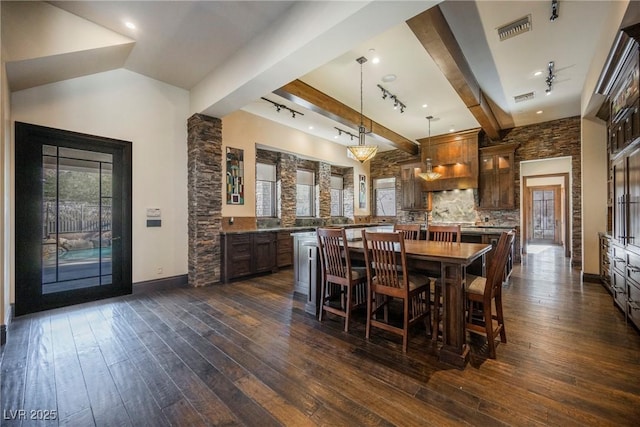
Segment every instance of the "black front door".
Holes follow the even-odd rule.
[[[16,122],[15,143],[16,181],[16,301],[15,310],[17,315],[130,293],[132,288],[131,269],[131,143],[127,142]]]

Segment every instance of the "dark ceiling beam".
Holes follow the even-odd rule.
[[[301,106],[350,127],[357,127],[360,123],[360,113],[300,80],[295,80],[272,92],[280,96]],[[385,127],[365,116],[363,119],[366,128],[374,134],[387,140],[395,147],[410,154],[414,155],[418,154],[419,148],[417,144]]]
[[[439,7],[435,6],[407,21],[407,24],[451,84],[462,100],[490,139],[497,140],[501,139],[500,131],[501,129],[488,100],[482,91],[447,22]]]

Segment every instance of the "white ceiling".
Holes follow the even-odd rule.
[[[337,141],[335,127],[348,128],[269,93],[293,78],[298,78],[354,109],[360,110],[360,66],[354,59],[364,55],[370,60],[363,65],[364,87],[364,114],[386,127],[411,140],[427,137],[427,115],[433,115],[432,135],[478,127],[478,124],[404,21],[439,2],[390,2],[178,1],[51,1],[52,5],[134,40],[135,44],[121,66],[190,91],[205,107],[197,107],[198,112],[218,112],[221,116],[238,108],[348,146],[352,141],[344,135]],[[580,114],[580,96],[596,44],[617,2],[560,0],[559,18],[552,23],[550,1],[446,1],[440,5],[483,91],[511,117],[500,124],[521,126]],[[497,41],[496,28],[528,14],[532,17],[532,31],[502,42]],[[247,70],[246,84],[234,82],[235,87],[220,91],[230,78],[216,78],[216,73],[235,61]],[[407,107],[404,113],[394,110],[390,99],[383,100],[378,83],[396,95]],[[556,77],[551,95],[545,96],[546,67],[549,61],[556,61]],[[279,113],[262,96],[304,113],[295,119],[283,111]],[[533,100],[516,104],[512,97],[530,91],[536,92]],[[391,73],[398,75],[394,82],[383,83],[381,77]],[[264,47],[264,40],[276,40],[280,41],[270,49]],[[123,25],[129,19],[138,27],[133,31]],[[203,80],[217,90],[207,92]],[[380,57],[380,63],[373,64],[373,56]],[[532,75],[537,70],[544,71],[540,77]],[[392,147],[379,141],[384,150]],[[291,69],[302,73],[291,76]]]

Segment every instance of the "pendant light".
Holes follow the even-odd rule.
[[[365,140],[366,128],[365,130],[363,119],[363,79],[362,64],[368,60],[363,56],[356,59],[356,60],[360,65],[360,124],[358,128],[358,145],[348,146],[348,150],[352,153],[355,158],[362,163],[366,162],[376,155],[378,147],[373,145],[366,145]]]
[[[428,148],[426,162],[425,160],[426,166],[426,171],[417,175],[427,181],[434,181],[440,178],[441,174],[437,172],[433,171],[430,155],[431,155],[430,150],[431,126],[431,121],[433,118],[433,116],[426,116],[429,124],[428,131]]]

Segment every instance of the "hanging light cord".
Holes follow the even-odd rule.
[[[360,126],[364,128],[363,121],[363,62],[365,61],[359,61],[360,63],[360,69],[361,73],[360,80],[360,105],[361,103]]]

